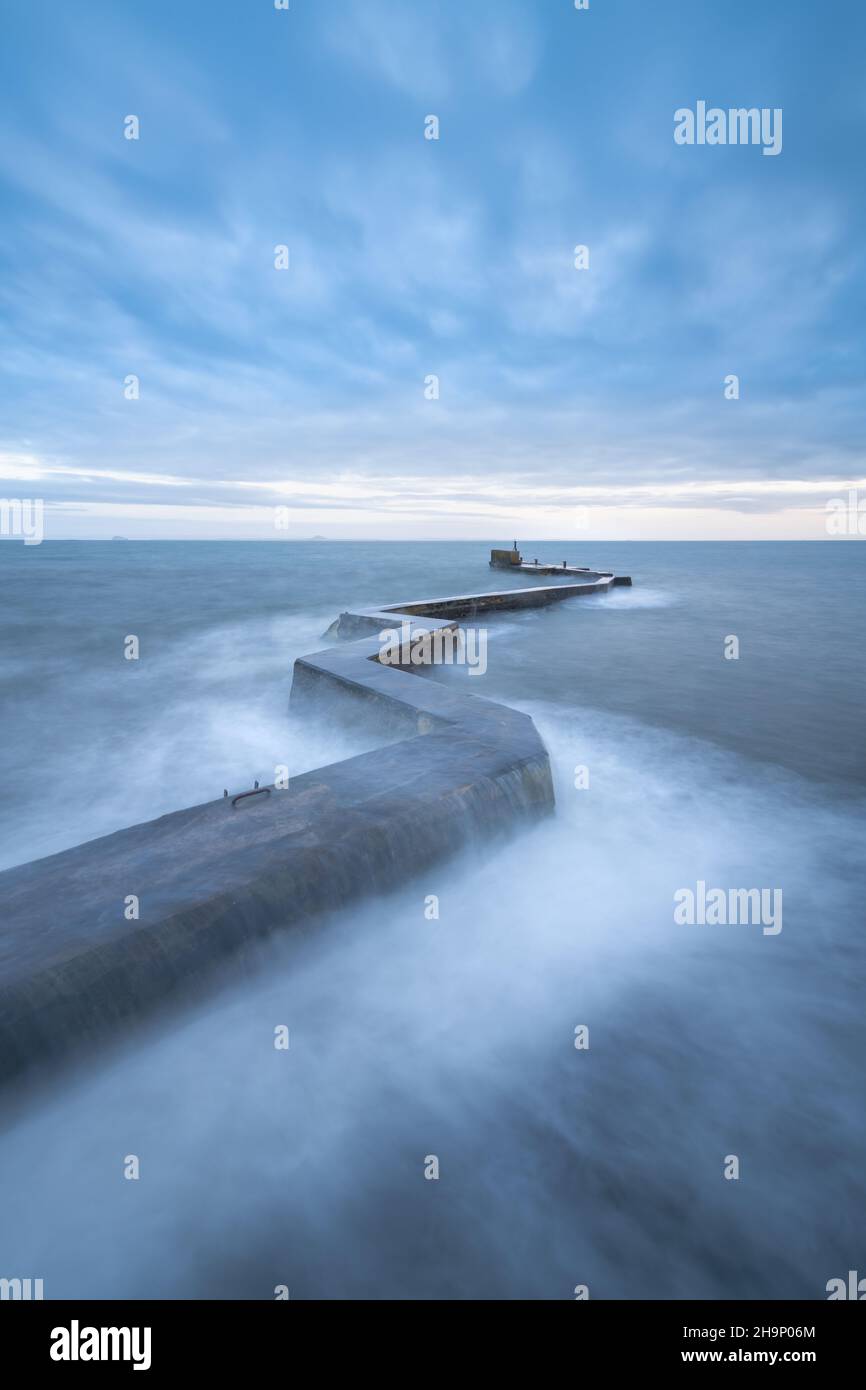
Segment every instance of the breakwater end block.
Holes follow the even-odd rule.
[[[564,561],[557,564],[536,559],[526,561],[516,549],[509,551],[492,549],[489,564],[490,568],[506,568],[518,573],[539,576],[561,575],[583,577],[587,582],[602,580],[608,581],[615,586],[631,586],[631,578],[626,576],[616,576],[609,572],[592,570],[587,567],[570,566]]]

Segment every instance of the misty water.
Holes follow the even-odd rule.
[[[727,545],[537,543],[524,553],[633,574],[635,586],[491,622],[485,676],[449,668],[430,676],[529,711],[551,752],[557,814],[514,838],[478,849],[323,922],[310,936],[280,935],[208,993],[56,1075],[6,1111],[0,1145],[0,1275],[44,1278],[46,1297],[271,1297],[284,1284],[293,1298],[566,1298],[582,1283],[593,1297],[824,1298],[826,1281],[862,1266],[866,1186],[863,856],[866,774],[862,730],[864,551],[856,543]],[[271,779],[277,764],[301,772],[372,745],[342,720],[299,721],[287,708],[293,658],[323,646],[321,634],[341,609],[530,583],[486,568],[486,545],[123,543],[0,545],[3,728],[2,868],[172,810]],[[783,931],[766,936],[759,925],[676,925],[673,894],[700,881],[722,888],[774,887],[783,891]],[[141,660],[123,661],[123,638],[139,635]],[[290,1050],[274,1050],[274,1027],[290,1028]],[[141,1160],[137,1183],[122,1176],[127,1154]],[[725,637],[739,637],[740,660],[724,660]],[[427,895],[440,897],[439,920],[424,917]],[[424,1180],[427,1156],[439,1158],[439,1181]],[[727,1156],[739,1157],[740,1179],[725,1180]],[[589,1050],[574,1048],[577,1026],[589,1028]],[[587,768],[589,787],[575,787],[575,767]]]

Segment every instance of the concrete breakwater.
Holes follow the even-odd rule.
[[[531,561],[524,558],[518,550],[516,541],[512,550],[491,549],[490,567],[509,570],[515,573],[530,573],[536,576],[557,574],[577,576],[589,578],[595,573],[587,567],[569,566],[566,561],[554,564],[533,558]],[[614,585],[631,586],[631,578],[627,576],[618,576],[595,574],[595,578],[610,578]]]
[[[44,1060],[89,1045],[203,982],[210,970],[279,928],[302,929],[320,914],[391,889],[475,840],[496,835],[553,810],[553,791],[547,753],[530,717],[500,704],[420,678],[411,661],[416,644],[481,614],[546,604],[610,589],[614,576],[586,573],[580,583],[411,602],[384,609],[342,613],[330,631],[339,644],[295,662],[291,701],[297,710],[343,701],[391,740],[386,746],[291,779],[287,789],[272,786],[235,804],[226,798],[184,809],[0,874],[0,1080],[10,1081]],[[409,635],[397,666],[380,662],[381,633],[399,625]]]

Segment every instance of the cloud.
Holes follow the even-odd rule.
[[[321,16],[322,30],[325,41],[336,55],[375,81],[384,82],[422,105],[431,101],[450,102],[465,83],[472,82],[495,95],[510,97],[524,90],[536,75],[541,49],[539,29],[528,8],[512,0],[476,0],[458,5],[427,3],[411,7],[403,0],[354,0],[343,12],[338,23],[331,14]]]
[[[865,420],[860,237],[864,201],[842,158],[807,143],[801,116],[817,95],[792,68],[784,156],[755,162],[749,149],[691,151],[677,162],[670,127],[680,88],[711,72],[724,87],[737,47],[706,51],[691,32],[673,39],[658,71],[644,62],[651,19],[639,12],[627,33],[606,18],[503,0],[417,5],[371,0],[250,17],[227,10],[191,58],[185,18],[159,0],[146,22],[114,12],[86,28],[16,16],[9,50],[31,55],[1,142],[0,449],[55,466],[48,479],[55,500],[174,506],[181,488],[192,506],[241,507],[238,491],[309,480],[323,510],[334,505],[326,486],[351,474],[366,478],[383,516],[447,504],[484,516],[490,496],[453,487],[454,477],[481,480],[510,503],[571,506],[571,487],[621,489],[723,483],[704,499],[720,509],[772,505],[751,483],[784,479],[806,483],[861,476]],[[122,139],[122,116],[141,108],[142,140]],[[443,118],[440,142],[423,139],[423,117],[433,108]],[[836,89],[824,87],[820,121],[832,123]],[[130,372],[140,378],[140,400],[126,401],[122,384]],[[274,270],[275,245],[290,246],[290,271]],[[574,245],[590,246],[590,270],[574,269]],[[850,128],[858,114],[844,88],[837,97]],[[740,376],[740,400],[724,400],[727,374]],[[440,400],[425,401],[424,380],[439,377]]]

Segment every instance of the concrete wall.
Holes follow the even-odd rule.
[[[352,639],[296,662],[291,704],[298,709],[336,699],[372,721],[390,745],[292,779],[290,787],[244,801],[236,810],[224,799],[176,812],[0,874],[0,1080],[9,1081],[44,1060],[96,1042],[161,1004],[197,986],[216,965],[277,929],[306,927],[320,914],[394,887],[471,842],[504,833],[553,809],[553,792],[547,753],[529,716],[379,662],[380,632],[407,619],[418,636],[454,624],[459,616],[560,601],[604,586],[580,584],[414,602],[394,608],[341,615],[334,628]],[[126,921],[123,900],[132,893],[140,899],[140,920]]]

